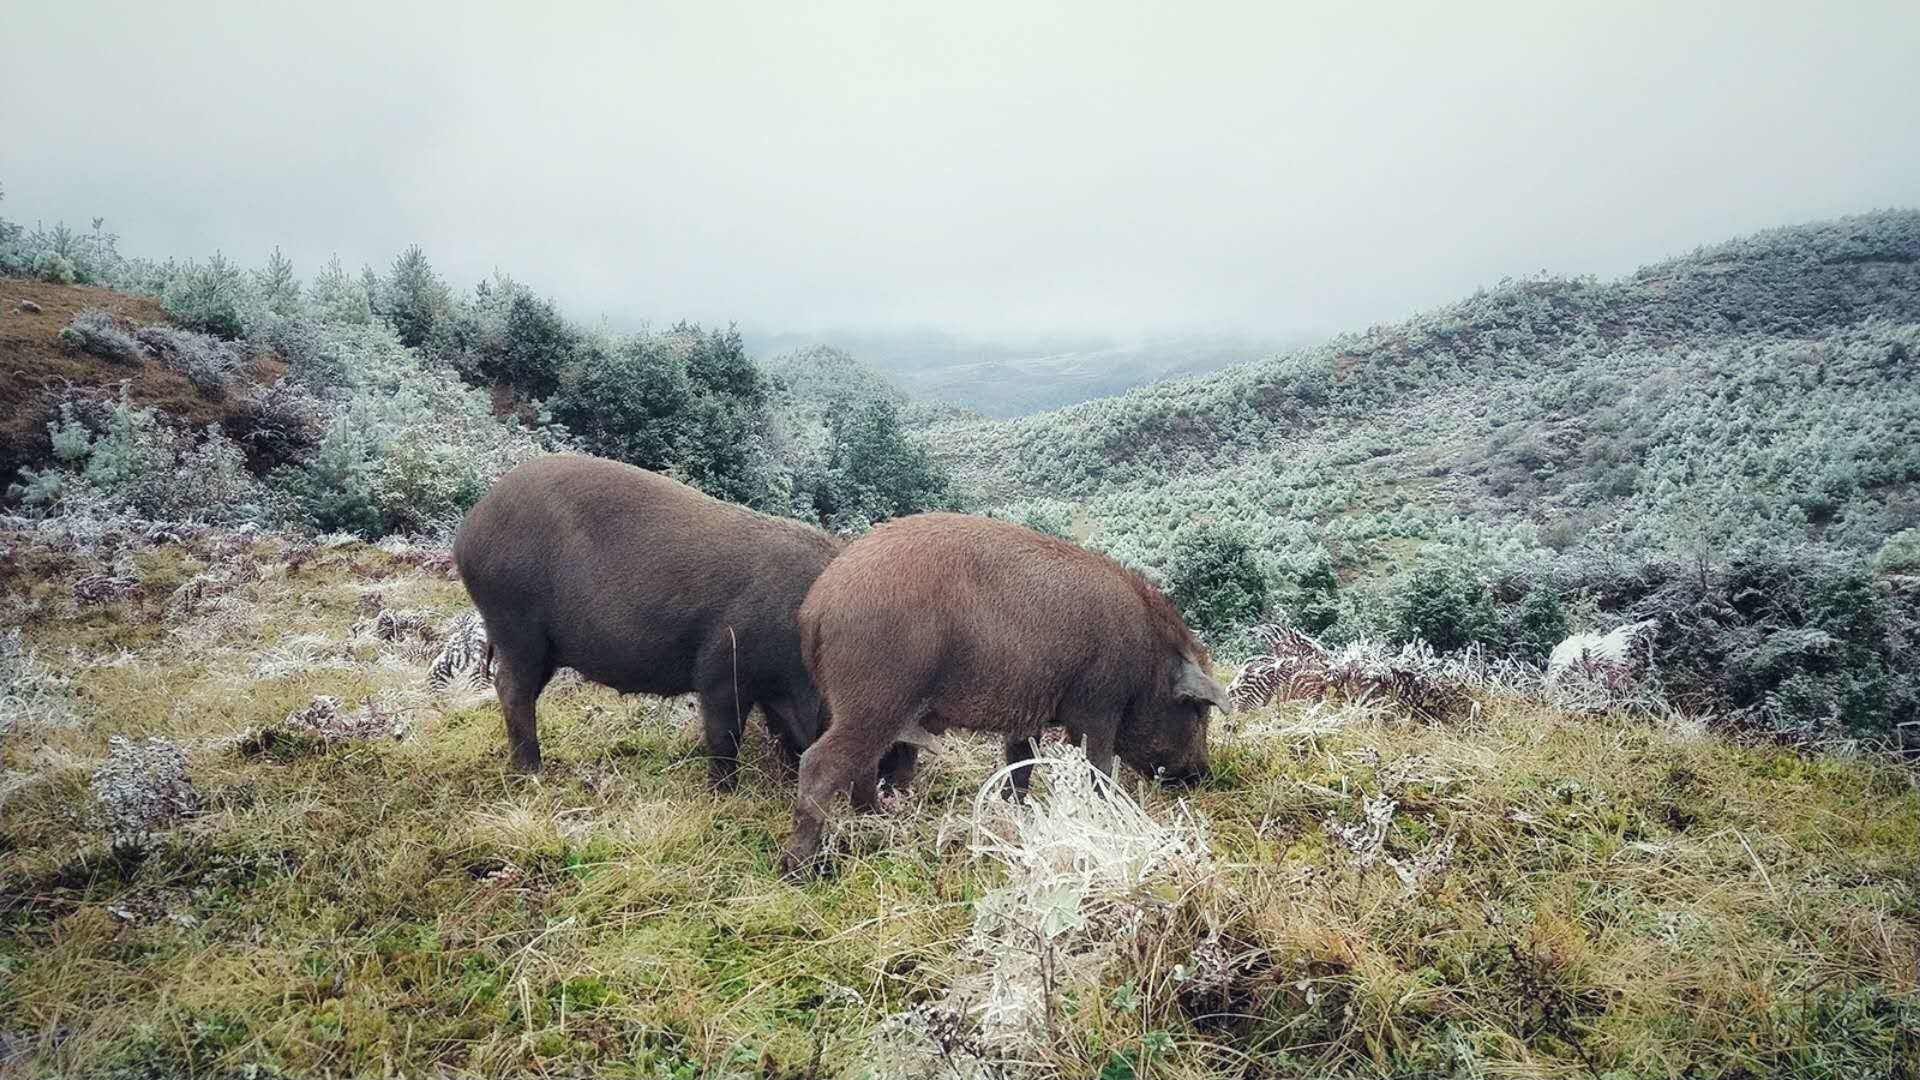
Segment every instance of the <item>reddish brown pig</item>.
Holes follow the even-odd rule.
[[[454,561],[487,629],[514,769],[537,772],[541,762],[534,704],[558,666],[572,667],[587,678],[625,692],[699,695],[713,785],[728,788],[735,782],[742,718],[759,704],[788,759],[795,760],[820,732],[822,703],[800,655],[795,614],[808,589],[841,548],[839,540],[816,528],[716,500],[667,477],[625,464],[584,456],[556,455],[524,463],[500,479],[468,515],[454,542]]]
[[[1010,763],[1031,757],[1030,744],[1049,724],[1063,726],[1095,766],[1111,774],[1115,755],[1145,774],[1176,781],[1196,780],[1209,772],[1206,736],[1210,706],[1231,711],[1225,689],[1207,673],[1208,655],[1168,600],[1145,578],[1107,557],[1015,524],[969,515],[933,513],[896,520],[851,543],[817,579],[799,611],[802,650],[832,718],[825,732],[802,759],[793,829],[782,864],[790,875],[812,865],[831,799],[849,789],[857,808],[870,809],[877,797],[877,771],[883,754],[900,739],[957,727],[1002,734]],[[1029,778],[1022,769],[1012,779],[1022,789]]]

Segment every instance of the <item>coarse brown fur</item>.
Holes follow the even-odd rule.
[[[823,707],[800,654],[794,615],[811,584],[841,549],[840,541],[820,529],[724,503],[662,475],[613,461],[560,454],[525,463],[503,476],[469,514],[454,542],[454,560],[483,620],[498,663],[496,679],[515,769],[533,771],[541,767],[534,704],[557,667],[571,667],[587,678],[625,692],[699,695],[710,759],[710,779],[723,788],[734,782],[743,719],[758,703],[790,761],[818,737]]]
[[[1002,734],[1010,763],[1031,757],[1030,744],[1047,725],[1063,725],[1097,767],[1110,772],[1115,754],[1141,772],[1179,781],[1207,774],[1206,725],[1209,703],[1225,706],[1225,692],[1205,673],[1209,657],[1172,605],[1146,578],[1103,555],[1014,524],[962,514],[932,513],[896,520],[851,543],[814,584],[798,614],[803,652],[833,720],[802,762],[799,798],[785,863],[791,872],[810,863],[833,794],[851,786],[856,807],[871,805],[881,753],[916,725],[932,733],[959,727]],[[910,768],[896,748],[886,768]],[[1026,785],[1025,770],[1013,774],[1016,787]]]

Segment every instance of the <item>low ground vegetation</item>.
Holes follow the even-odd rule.
[[[0,644],[8,734],[0,742],[0,1049],[26,1071],[82,1075],[577,1074],[652,1076],[1775,1075],[1886,1077],[1913,1059],[1920,998],[1920,875],[1911,856],[1920,803],[1911,772],[1872,754],[1732,742],[1679,718],[1563,711],[1486,673],[1454,687],[1472,707],[1423,716],[1385,694],[1296,694],[1215,724],[1215,780],[1182,795],[1136,781],[1102,797],[1069,748],[1052,745],[1026,808],[998,800],[999,747],[953,737],[928,759],[914,794],[888,815],[840,820],[832,879],[797,888],[777,878],[792,786],[769,747],[738,793],[709,793],[692,710],[562,679],[544,702],[549,771],[538,781],[508,779],[497,707],[471,679],[430,690],[432,658],[467,609],[438,548],[71,516],[9,524],[0,604],[19,631]]]

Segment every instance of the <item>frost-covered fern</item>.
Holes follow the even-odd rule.
[[[963,970],[941,1000],[893,1017],[879,1027],[868,1055],[877,1077],[1022,1076],[1042,1067],[1047,1048],[1060,1037],[1063,1003],[1073,993],[1105,992],[1118,982],[1110,970],[1142,936],[1151,938],[1184,896],[1211,883],[1216,873],[1205,823],[1182,802],[1164,817],[1150,813],[1105,775],[1094,770],[1078,747],[1057,743],[1044,746],[1033,761],[1035,785],[1024,803],[1007,803],[1000,798],[1011,765],[994,774],[980,788],[971,810],[972,856],[1001,865],[1007,881],[976,903],[974,924],[961,956]],[[1169,964],[1179,961],[1178,941],[1167,939]]]

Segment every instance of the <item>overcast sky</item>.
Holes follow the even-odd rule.
[[[9,5],[0,18],[0,214],[22,221],[107,217],[129,254],[200,255],[219,249],[255,265],[277,244],[308,274],[329,255],[382,265],[416,241],[457,285],[504,268],[586,318],[730,321],[764,329],[922,324],[978,335],[1203,327],[1274,333],[1362,328],[1527,271],[1610,274],[1756,228],[1920,201],[1920,2],[1419,3],[1415,4],[910,2],[314,4],[60,1]]]

